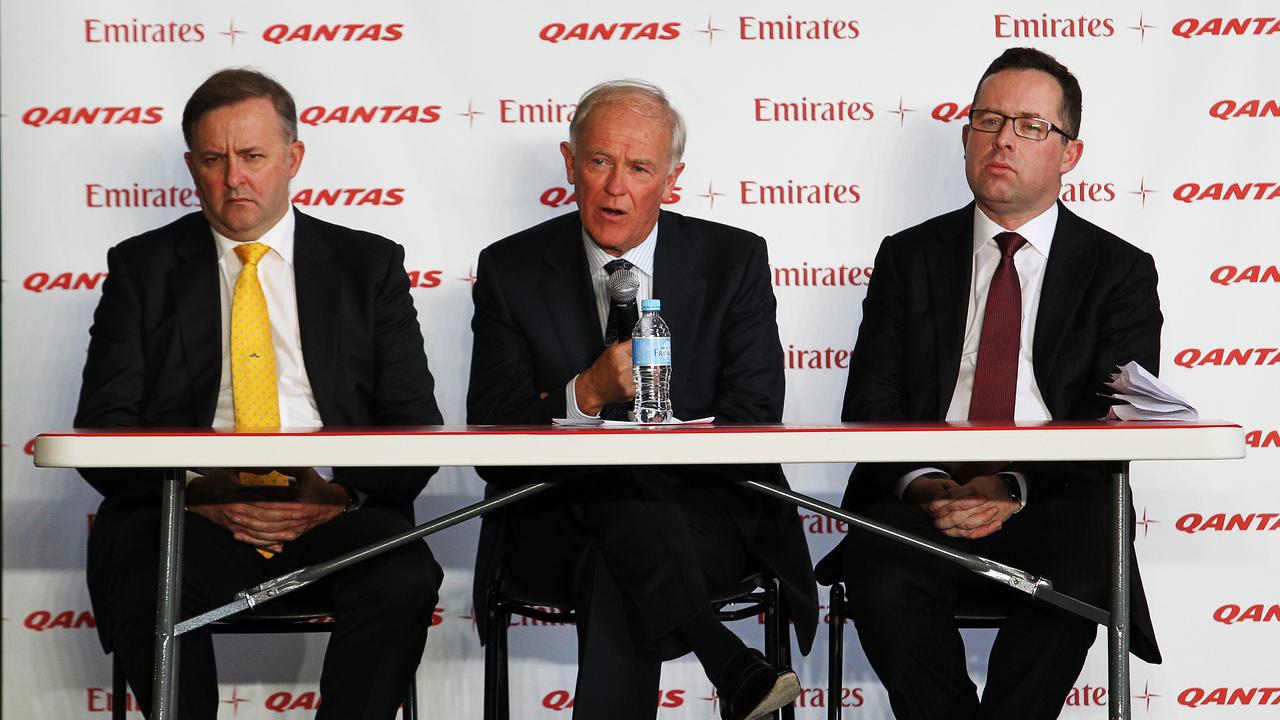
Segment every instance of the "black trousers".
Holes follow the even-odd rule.
[[[859,639],[875,672],[886,687],[895,716],[901,720],[972,719],[1031,720],[1057,717],[1082,667],[1100,626],[1019,593],[1001,587],[959,566],[866,533],[850,534],[843,549],[843,571]],[[1050,579],[1056,589],[1100,607],[1108,607],[1107,509],[1105,487],[1080,484],[1030,495],[1029,504],[992,536],[974,541],[946,537],[932,526],[931,518],[916,506],[896,500],[880,500],[865,511],[867,517],[946,545],[997,560]],[[993,588],[1008,613],[991,650],[986,684],[980,700],[967,672],[964,646],[953,616],[958,598],[993,595]]]
[[[671,633],[699,613],[710,611],[708,588],[732,584],[760,565],[734,521],[735,514],[749,512],[749,506],[733,486],[708,482],[671,480],[659,468],[635,468],[568,483],[512,510],[508,515],[501,572],[517,584],[549,596],[566,598],[576,610],[579,653],[573,717],[584,720],[650,720],[656,716],[661,660],[675,658],[690,651]]]
[[[315,716],[322,720],[390,720],[395,714],[422,655],[443,574],[425,542],[412,543],[334,574],[294,594],[299,599],[309,599],[334,609],[336,622],[328,645],[320,682],[323,703]],[[127,680],[145,715],[151,716],[160,513],[155,505],[121,510],[104,505],[108,518],[99,517],[90,538],[90,590],[96,615],[111,623],[103,632],[122,663]],[[243,542],[234,541],[228,531],[191,512],[186,515],[181,616],[187,617],[231,601],[236,592],[297,568],[328,559],[412,527],[410,520],[397,510],[372,505],[343,515],[302,535],[269,561]],[[181,637],[178,716],[184,720],[215,720],[219,703],[213,647],[209,634],[198,631]]]

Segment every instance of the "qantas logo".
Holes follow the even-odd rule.
[[[554,22],[543,26],[539,32],[539,39],[553,44],[573,40],[588,41],[605,40],[674,40],[680,36],[680,22],[658,22],[592,23],[579,23],[570,25],[565,23]]]
[[[405,187],[395,188],[305,188],[294,193],[291,203],[303,206],[399,206],[404,200]]]
[[[1180,351],[1175,357],[1175,364],[1187,368],[1210,366],[1241,366],[1245,365],[1268,366],[1280,364],[1280,353],[1277,348],[1212,348],[1204,350],[1196,348],[1188,348]]]
[[[1280,431],[1274,430],[1265,431],[1261,430],[1250,430],[1246,435],[1245,439],[1248,446],[1254,448],[1271,448],[1280,447]]]
[[[92,125],[155,124],[163,121],[163,108],[158,106],[144,107],[140,106],[66,107],[53,108],[37,106],[29,109],[22,114],[22,122],[33,127],[41,127],[47,125]]]
[[[1179,704],[1192,708],[1208,705],[1250,705],[1255,706],[1280,705],[1280,687],[1227,688],[1223,687],[1209,689],[1196,687],[1184,689],[1178,696]]]
[[[1218,608],[1213,615],[1214,620],[1223,624],[1229,625],[1239,622],[1280,622],[1280,605],[1275,604],[1269,605],[1258,604],[1243,606],[1232,604],[1227,604]]]
[[[1232,18],[1217,17],[1208,19],[1185,18],[1175,23],[1171,30],[1174,35],[1187,39],[1203,36],[1215,36],[1272,35],[1280,32],[1280,18],[1272,17],[1242,17]]]
[[[96,628],[96,620],[90,611],[65,610],[56,612],[45,610],[39,610],[31,613],[24,619],[23,626],[32,631],[39,632],[56,629],[65,629]]]
[[[1280,283],[1280,268],[1274,265],[1269,266],[1253,265],[1242,267],[1231,265],[1225,265],[1215,269],[1210,275],[1211,282],[1225,286],[1233,284],[1248,283]]]
[[[294,26],[283,24],[274,24],[265,29],[262,36],[265,41],[275,44],[281,44],[287,42],[350,42],[371,41],[392,42],[402,40],[404,27],[403,23],[375,24],[350,23],[352,24],[305,24]]]
[[[1280,102],[1273,99],[1268,100],[1252,99],[1240,101],[1228,99],[1223,99],[1211,105],[1208,112],[1210,116],[1223,120],[1245,117],[1257,118],[1262,117],[1280,117]]]
[[[1246,531],[1263,532],[1280,531],[1280,513],[1274,512],[1237,514],[1217,513],[1206,516],[1198,513],[1185,514],[1178,519],[1175,525],[1179,531],[1190,534],[1213,531],[1218,532]]]
[[[559,208],[576,203],[576,195],[573,188],[559,187],[552,187],[543,191],[539,197],[540,204],[553,208]],[[681,199],[680,191],[683,189],[679,186],[673,186],[671,194],[662,200],[662,204],[667,205],[678,203]]]
[[[36,272],[26,277],[23,282],[24,289],[33,292],[38,293],[50,290],[95,290],[98,286],[108,275],[104,272],[75,274],[68,272],[53,274],[42,272]]]
[[[555,711],[562,711],[574,708],[574,697],[568,690],[554,690],[543,697],[541,705],[545,708]],[[658,708],[672,708],[681,707],[685,701],[686,690],[681,689],[665,690],[659,689],[657,703]]]
[[[1223,183],[1219,182],[1202,185],[1192,182],[1181,184],[1174,192],[1175,199],[1188,204],[1200,201],[1265,200],[1280,199],[1280,182],[1266,182]]]
[[[334,107],[313,106],[303,109],[298,116],[299,121],[307,125],[316,126],[323,124],[391,124],[408,123],[425,124],[438,122],[442,105],[385,105],[359,106],[339,105]]]

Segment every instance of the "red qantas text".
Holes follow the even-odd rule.
[[[1254,265],[1239,267],[1232,265],[1226,265],[1216,268],[1210,275],[1211,282],[1225,286],[1233,284],[1246,283],[1280,283],[1280,268],[1274,265],[1268,266]]]
[[[266,28],[262,35],[263,39],[274,44],[280,44],[286,42],[348,42],[371,41],[392,42],[402,40],[404,25],[400,23],[378,24],[348,23],[350,24],[304,24],[292,27],[286,24],[275,24]]]
[[[1189,534],[1211,531],[1222,532],[1243,531],[1267,532],[1280,530],[1280,513],[1273,512],[1263,513],[1217,513],[1206,516],[1198,513],[1185,514],[1176,521],[1176,529]]]
[[[565,23],[553,22],[542,27],[539,33],[539,38],[552,44],[572,40],[592,41],[599,40],[673,40],[679,37],[681,22],[578,23],[570,25]]]
[[[49,125],[92,125],[155,124],[163,121],[163,108],[158,106],[143,107],[139,106],[69,107],[52,108],[37,106],[29,109],[22,114],[22,121],[29,126],[38,127]]]
[[[1181,184],[1173,193],[1175,199],[1188,204],[1200,201],[1265,200],[1272,200],[1280,198],[1280,182],[1264,182],[1224,183],[1219,182],[1202,185],[1192,182]]]
[[[1174,35],[1187,39],[1206,35],[1212,36],[1272,35],[1280,32],[1280,19],[1273,17],[1242,17],[1232,18],[1216,17],[1207,19],[1193,18],[1183,18],[1172,26],[1171,31]]]
[[[396,206],[403,203],[406,189],[402,187],[394,188],[304,188],[294,193],[292,203],[296,205],[312,206]]]
[[[30,275],[23,280],[23,288],[32,292],[38,293],[50,290],[95,290],[101,281],[109,275],[105,272],[76,274],[65,272],[54,275],[49,273],[39,272]]]
[[[1273,99],[1268,100],[1252,99],[1240,101],[1228,99],[1222,99],[1209,107],[1209,116],[1223,120],[1245,117],[1257,118],[1262,117],[1280,117],[1280,102]]]
[[[329,107],[316,105],[305,108],[298,115],[299,121],[306,125],[315,126],[323,124],[390,124],[407,123],[426,124],[438,122],[442,105],[387,105],[357,106],[341,105]]]
[[[66,610],[55,612],[47,610],[39,610],[31,613],[24,619],[23,626],[36,632],[41,632],[54,629],[65,629],[96,628],[96,620],[90,611],[82,611]]]
[[[1272,705],[1280,705],[1280,687],[1227,688],[1223,687],[1209,689],[1196,687],[1184,689],[1178,696],[1179,704],[1193,708],[1205,705],[1253,705],[1257,706]]]
[[[1246,365],[1269,366],[1280,364],[1280,348],[1212,348],[1203,350],[1196,348],[1183,349],[1175,357],[1175,364],[1187,368],[1210,366],[1242,366]]]

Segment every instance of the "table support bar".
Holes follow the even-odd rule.
[[[552,483],[541,482],[527,484],[452,512],[397,535],[326,561],[302,568],[270,580],[238,594],[237,600],[186,620],[176,626],[176,635],[181,635],[213,622],[264,603],[306,586],[332,573],[354,564],[531,496],[551,487]]]
[[[171,720],[177,716],[177,674],[179,670],[180,640],[174,630],[180,608],[183,525],[185,518],[185,468],[165,469],[161,501],[161,516],[164,520],[160,532],[160,573],[157,597],[157,632],[155,642],[155,662],[153,678],[153,712],[156,720]],[[123,698],[117,698],[115,702],[124,702]]]
[[[974,554],[952,549],[934,542],[848,512],[842,509],[771,484],[753,480],[742,483],[765,494],[844,522],[854,527],[903,543],[966,568],[996,582],[1040,599],[1067,611],[1103,626],[1109,625],[1111,613],[1054,590],[1049,580]]]
[[[1129,462],[1119,462],[1111,475],[1112,488],[1111,527],[1112,550],[1111,611],[1113,620],[1110,624],[1108,636],[1109,664],[1109,716],[1114,720],[1127,720],[1131,717],[1130,702],[1129,656],[1130,648],[1130,538],[1132,533],[1131,490],[1129,483]]]

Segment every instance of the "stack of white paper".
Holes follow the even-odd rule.
[[[1119,400],[1124,404],[1111,406],[1106,419],[1133,420],[1193,421],[1199,418],[1198,411],[1187,401],[1135,362],[1131,361],[1119,369],[1106,385],[1117,392],[1107,397]]]

